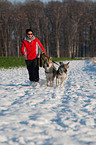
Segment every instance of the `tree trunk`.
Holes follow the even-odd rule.
[[[18,58],[20,53],[19,50],[19,39],[17,37],[17,52]]]
[[[48,19],[47,17],[46,24],[46,41],[47,53],[48,57],[49,55],[49,40],[48,35],[49,37],[48,33],[49,35],[48,30]]]
[[[89,37],[89,45],[90,53],[90,57],[93,57],[93,53],[92,44],[92,26],[90,26]]]
[[[59,42],[59,38],[57,36],[57,42],[56,40],[57,44],[57,57],[59,58],[60,57],[60,53]]]

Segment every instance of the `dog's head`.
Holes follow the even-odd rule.
[[[67,73],[67,71],[69,67],[69,62],[66,64],[62,63],[64,62],[59,62],[60,66],[59,65],[58,72],[59,74],[63,73]]]
[[[49,65],[53,63],[52,61],[52,57],[49,58],[49,60],[46,56],[44,59],[44,69],[45,67],[49,67]]]
[[[50,57],[48,61],[50,63],[54,63],[52,61],[52,57]]]

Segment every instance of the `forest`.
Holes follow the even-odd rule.
[[[21,57],[20,48],[22,40],[23,39],[24,39],[26,34],[25,33],[27,28],[31,28],[33,31],[34,36],[36,36],[40,40],[44,47],[47,55],[49,56],[61,58],[60,57],[76,58],[77,57],[96,57],[96,2],[92,2],[91,0],[78,1],[74,0],[62,0],[62,2],[58,1],[52,1],[44,3],[38,0],[27,0],[23,3],[19,2],[20,3],[12,3],[7,0],[0,0],[0,57],[4,57],[2,56],[9,57],[9,56],[16,57]]]

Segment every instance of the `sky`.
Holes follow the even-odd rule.
[[[8,0],[11,2],[22,2],[22,3],[26,1],[27,0]],[[44,2],[48,2],[52,0],[41,0],[40,1]],[[53,1],[57,1],[55,0],[53,0]],[[58,0],[61,1],[63,0]]]
[[[24,0],[9,0],[9,1],[14,3],[15,2],[22,2],[22,3],[26,1]],[[43,2],[47,2],[52,1],[52,0],[41,0]],[[96,0],[91,0],[94,2],[96,2]],[[58,1],[60,1],[62,2],[62,0],[59,0]],[[57,0],[53,0],[54,1],[57,1]],[[82,1],[83,0],[81,0],[81,1]]]

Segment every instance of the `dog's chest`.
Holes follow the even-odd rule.
[[[48,73],[53,73],[53,68],[52,64],[49,64],[49,66],[45,68],[45,72]]]
[[[64,78],[65,79],[67,75],[67,74],[63,72],[63,73],[57,75],[56,78],[61,79],[59,78]]]

